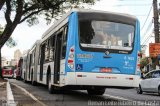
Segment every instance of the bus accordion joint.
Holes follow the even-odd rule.
[[[74,47],[73,45],[70,49],[69,53],[68,62],[68,66],[72,71],[74,68]]]

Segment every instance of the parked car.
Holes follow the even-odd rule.
[[[2,77],[5,78],[13,78],[13,74],[14,68],[13,66],[3,66],[2,69]]]
[[[160,70],[153,70],[144,75],[144,78],[143,76],[141,83],[140,81],[139,88],[138,87],[137,91],[138,94],[142,94],[144,92],[155,92],[159,94],[160,96]]]

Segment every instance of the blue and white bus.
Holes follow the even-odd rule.
[[[80,89],[87,90],[89,94],[93,94],[102,95],[105,91],[105,87],[138,87],[140,79],[140,61],[139,63],[140,55],[140,25],[138,19],[135,17],[127,14],[123,14],[110,12],[90,10],[73,10],[65,15],[52,26],[43,34],[42,38],[38,47],[39,49],[38,57],[33,59],[38,59],[37,72],[33,72],[35,77],[34,76],[36,82],[48,85],[48,89],[51,94],[58,89],[68,88],[73,89]]]

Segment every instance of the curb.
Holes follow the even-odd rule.
[[[13,94],[11,89],[9,81],[7,83],[7,102],[8,106],[16,106],[16,104],[14,100]]]

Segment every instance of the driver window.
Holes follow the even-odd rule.
[[[145,79],[153,78],[152,77],[152,75],[153,71],[152,73],[148,73],[145,77]]]

